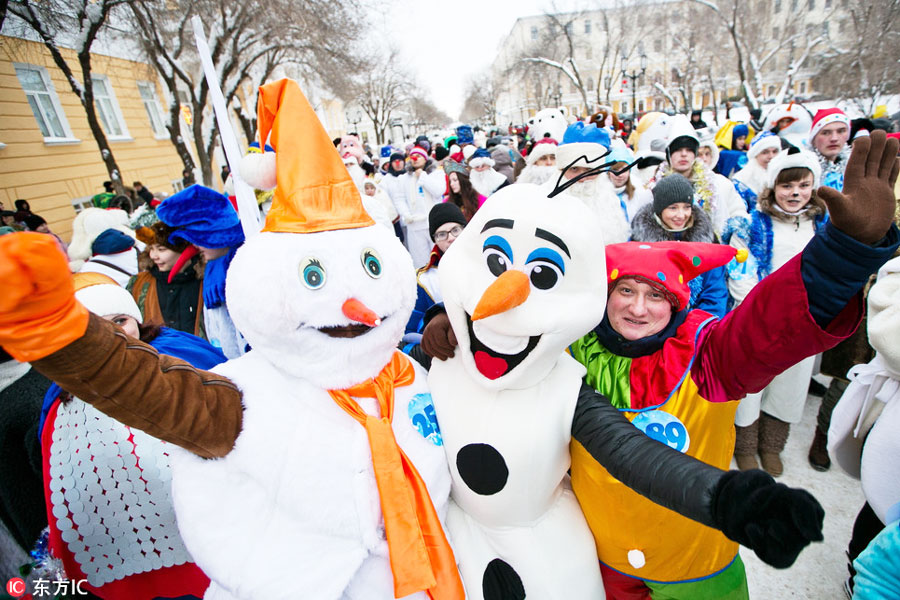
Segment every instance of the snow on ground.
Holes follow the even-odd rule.
[[[785,466],[784,474],[777,480],[793,487],[805,488],[816,497],[825,509],[824,542],[812,544],[803,551],[794,565],[786,570],[775,569],[764,564],[748,548],[742,548],[740,554],[746,566],[751,599],[784,599],[795,598],[825,600],[843,600],[846,596],[843,591],[844,582],[848,576],[845,553],[855,519],[865,500],[858,481],[850,477],[834,463],[828,472],[817,472],[808,464],[807,455],[814,433],[820,398],[809,396],[802,423],[792,427],[786,449],[782,456]]]

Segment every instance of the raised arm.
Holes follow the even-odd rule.
[[[150,346],[127,336],[113,324],[87,312],[75,299],[72,283],[65,258],[49,237],[40,234],[11,234],[0,238],[0,278],[4,283],[0,298],[0,344],[17,360],[32,362],[34,368],[69,392],[123,423],[140,429],[158,438],[180,446],[202,457],[222,457],[230,451],[241,430],[243,413],[240,390],[227,378],[196,369],[181,360],[159,354]]]
[[[733,400],[763,389],[774,376],[806,357],[832,347],[850,335],[859,324],[863,309],[861,292],[870,275],[889,259],[900,245],[900,234],[893,222],[896,202],[893,191],[900,167],[897,157],[898,140],[886,140],[884,132],[876,132],[871,137],[856,141],[847,166],[843,193],[824,187],[819,188],[818,194],[827,202],[831,217],[823,232],[816,235],[801,253],[758,284],[740,305],[722,320],[707,329],[699,341],[698,356],[691,371],[703,396],[713,401]]]

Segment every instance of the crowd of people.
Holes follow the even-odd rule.
[[[892,123],[883,119],[851,119],[836,106],[811,115],[796,104],[709,126],[698,110],[689,116],[647,113],[634,123],[605,112],[568,123],[560,111],[532,118],[528,131],[459,126],[449,136],[421,135],[404,144],[370,148],[353,133],[328,142],[336,151],[337,176],[311,172],[286,139],[308,134],[281,121],[281,138],[261,132],[254,162],[243,163],[239,175],[254,187],[269,246],[264,254],[246,240],[228,172],[223,193],[195,183],[189,169],[183,190],[159,199],[138,181],[122,197],[108,183],[73,221],[73,236],[67,245],[20,199],[12,212],[0,205],[2,254],[10,281],[32,268],[56,264],[24,231],[48,235],[68,259],[39,308],[36,292],[0,301],[0,521],[34,565],[59,577],[86,580],[89,593],[100,598],[263,598],[243,586],[249,567],[207,559],[228,536],[206,536],[181,520],[203,512],[200,496],[209,491],[248,496],[220,507],[202,527],[237,528],[245,540],[264,543],[279,534],[263,521],[270,497],[252,487],[254,454],[247,443],[265,444],[266,434],[291,437],[287,429],[259,429],[259,414],[298,418],[287,406],[261,408],[254,393],[288,394],[293,381],[323,381],[322,388],[366,429],[385,524],[364,535],[385,537],[396,587],[400,579],[371,411],[353,405],[362,379],[381,385],[381,366],[362,379],[345,381],[301,334],[311,322],[341,347],[338,353],[350,363],[379,360],[349,346],[390,320],[392,301],[406,307],[393,346],[463,391],[466,368],[495,383],[528,364],[529,386],[560,374],[527,361],[540,340],[570,329],[579,333],[550,353],[554,366],[564,349],[585,382],[571,402],[556,482],[569,479],[600,559],[597,577],[609,598],[747,598],[746,574],[738,552],[739,542],[776,566],[787,566],[809,540],[821,539],[821,507],[775,481],[792,424],[800,422],[809,392],[823,397],[811,443],[810,466],[821,471],[831,468],[830,447],[843,467],[858,477],[866,461],[859,424],[880,445],[878,470],[897,448],[877,423],[896,423],[900,396],[878,395],[884,410],[871,404],[886,380],[896,380],[896,260],[881,268],[900,244],[892,222],[896,201],[897,143]],[[525,598],[525,590],[542,590],[535,574],[516,572],[532,557],[510,540],[498,543],[483,498],[504,498],[492,486],[512,468],[490,445],[450,460],[450,480],[422,473],[439,514],[442,509],[433,485],[455,500],[446,524],[469,598]],[[600,420],[592,420],[599,396],[652,440],[717,469],[703,473],[720,505],[702,508],[673,500],[664,491],[676,485],[672,473],[642,488],[634,461],[625,467],[592,436]],[[375,283],[398,261],[411,261],[417,293],[407,298],[400,285],[372,307],[353,295],[337,311],[311,297],[295,300],[278,266],[283,256],[299,262],[292,269],[303,296],[345,276],[346,266],[312,243],[298,253],[284,241],[290,234],[345,234],[373,226],[355,259]],[[877,598],[900,576],[890,564],[899,545],[900,485],[862,480],[868,503],[860,510],[849,551],[850,587],[859,566],[859,598]],[[456,422],[435,387],[436,403],[409,399],[409,418],[418,432],[436,446],[455,444]],[[474,256],[491,281],[475,306],[463,296],[471,283],[458,262]],[[514,317],[494,331],[489,323],[542,293],[559,294],[528,319]],[[170,489],[179,472],[201,474],[219,462],[214,487]],[[367,597],[365,587],[380,565],[320,597]],[[783,530],[751,536],[747,523],[792,511]],[[353,551],[299,528],[296,543],[319,545],[349,561]],[[269,376],[262,387],[241,368],[265,355]],[[584,222],[557,225],[563,216],[531,213],[553,202]],[[546,245],[520,256],[521,222]],[[589,321],[594,310],[599,320],[582,329],[546,315],[558,310]],[[409,255],[391,262],[379,239],[400,240]],[[579,272],[576,253],[587,248],[606,259]],[[247,547],[248,553],[288,552],[292,542]],[[288,160],[304,178],[288,190],[282,169]],[[165,403],[160,399],[197,395],[201,408]],[[290,474],[276,474],[285,494],[301,494]],[[182,446],[205,464],[173,457],[168,445]],[[352,529],[334,507],[332,514],[338,538]],[[524,384],[498,383],[495,395],[523,392]],[[403,447],[402,460],[427,463],[423,453]],[[733,458],[743,479],[721,475]],[[322,585],[328,574],[300,576],[309,585]],[[818,370],[832,378],[827,390],[812,378]],[[258,168],[267,159],[278,161],[278,175]],[[324,201],[318,190],[326,179],[335,187]],[[245,534],[241,510],[256,510]],[[855,409],[839,403],[843,395],[861,399]],[[265,570],[266,556],[241,558]],[[860,298],[869,293],[868,332]],[[136,339],[152,350],[135,359]],[[388,553],[370,539],[364,552]],[[260,480],[285,465],[265,465]],[[583,287],[559,295],[570,279]],[[435,572],[437,582],[425,587],[454,586]],[[349,249],[349,235],[331,242]],[[235,285],[240,274],[256,283]]]

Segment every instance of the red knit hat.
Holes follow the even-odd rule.
[[[821,109],[817,111],[813,119],[809,137],[810,144],[821,130],[828,125],[834,123],[844,123],[849,129],[850,125],[850,118],[840,109],[835,107],[828,109]]]
[[[630,242],[606,245],[606,259],[609,291],[613,289],[617,280],[632,277],[659,288],[666,293],[667,298],[677,311],[688,306],[691,293],[688,282],[702,273],[726,264],[734,257],[739,263],[745,261],[748,253],[745,249],[738,250],[728,245],[693,242]]]

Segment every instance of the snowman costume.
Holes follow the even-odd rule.
[[[40,343],[40,353],[73,341],[46,364],[56,382],[104,413],[172,444],[172,495],[179,527],[189,553],[211,580],[205,600],[316,598],[326,600],[407,598],[421,600],[463,600],[464,590],[441,522],[446,512],[450,481],[423,372],[396,349],[415,300],[415,273],[408,253],[391,231],[376,225],[363,209],[358,192],[296,81],[282,80],[260,87],[259,112],[260,143],[268,139],[277,152],[277,189],[263,232],[248,239],[236,254],[227,275],[226,296],[235,323],[254,349],[207,372],[195,369],[129,337],[67,297],[57,322],[70,322],[78,334],[53,335]],[[66,270],[63,257],[34,250],[28,262],[46,274]],[[52,288],[65,291],[71,283],[55,282]]]

